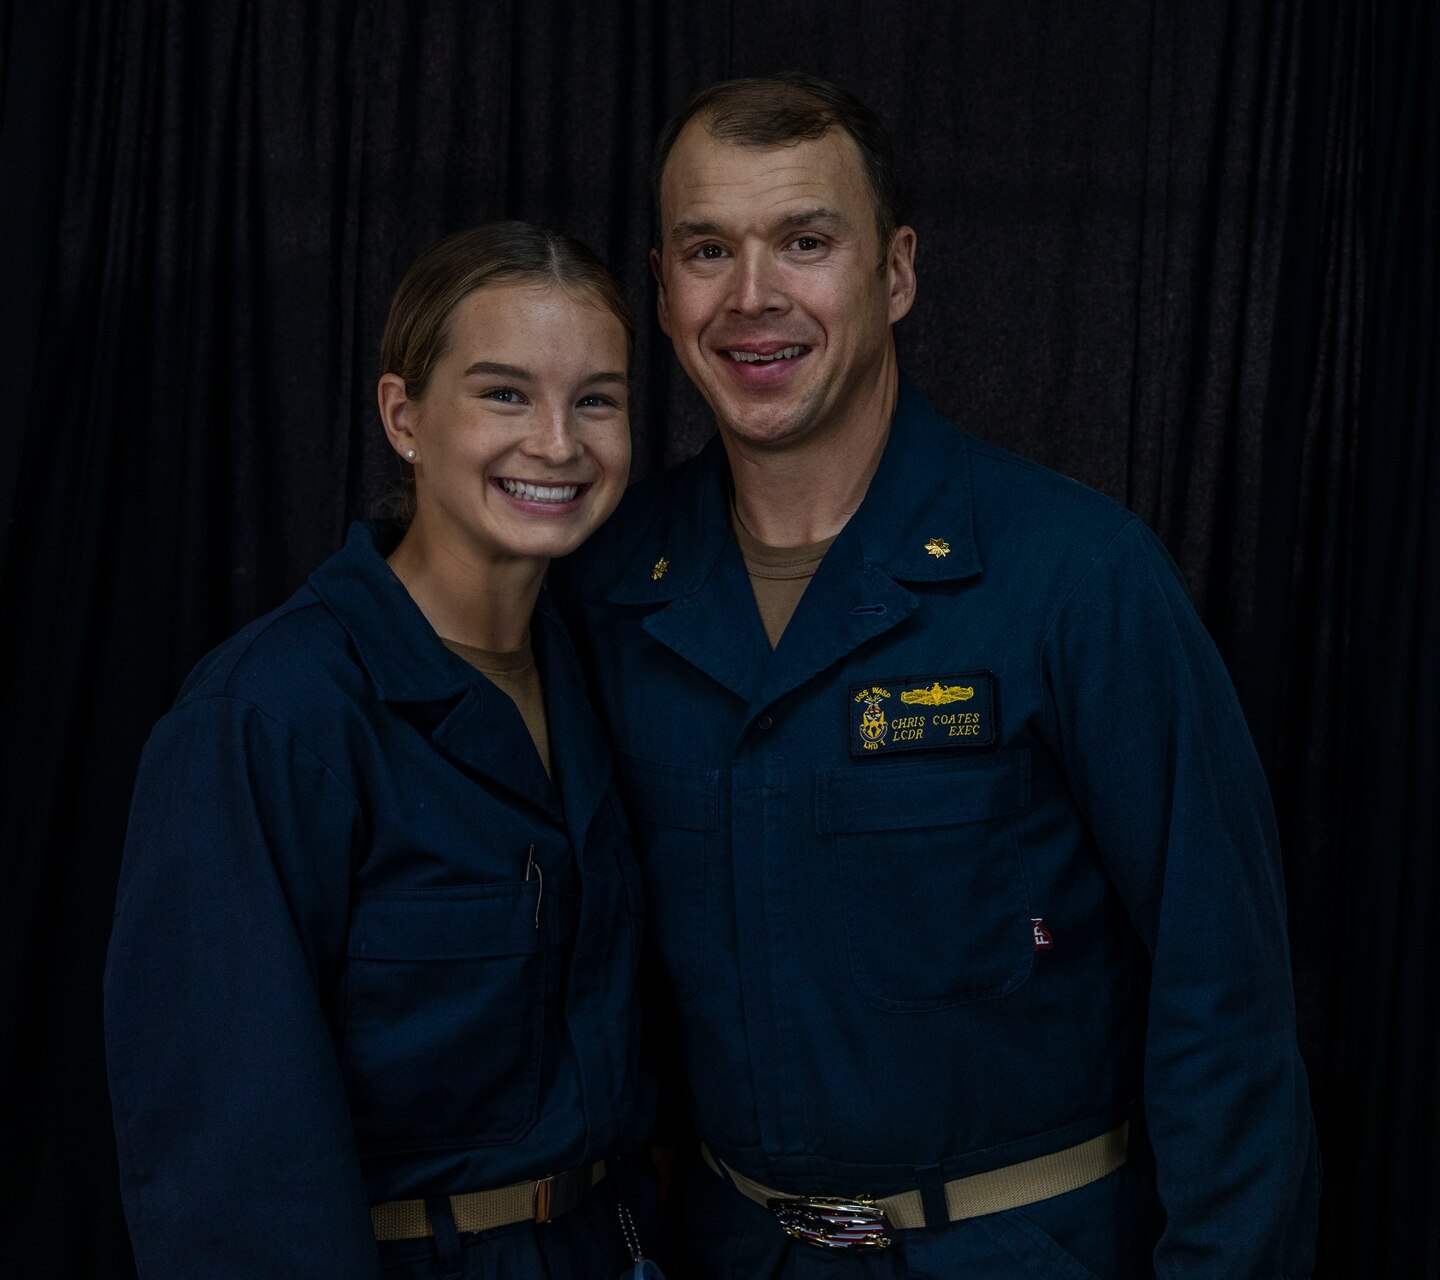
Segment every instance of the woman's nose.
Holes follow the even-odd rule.
[[[537,429],[526,437],[527,452],[553,465],[558,465],[571,461],[580,455],[582,449],[572,416],[567,406],[547,412],[537,423]]]

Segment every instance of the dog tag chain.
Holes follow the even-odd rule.
[[[629,1212],[623,1201],[616,1200],[622,1232],[626,1246],[632,1257],[634,1265],[623,1273],[619,1280],[664,1280],[664,1276],[657,1265],[644,1257],[639,1245],[638,1236]]]

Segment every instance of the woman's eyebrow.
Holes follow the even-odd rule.
[[[462,376],[483,375],[504,377],[516,380],[533,380],[533,373],[521,367],[503,363],[483,361],[479,361],[466,368]]]
[[[590,374],[581,385],[587,386],[598,383],[613,383],[628,387],[629,381],[628,376],[622,372],[612,371],[606,371]]]

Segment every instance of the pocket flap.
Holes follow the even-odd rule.
[[[628,813],[632,819],[685,830],[712,831],[719,829],[719,770],[657,763],[619,752],[616,762],[621,788]]]
[[[1030,764],[1028,747],[995,753],[916,765],[871,765],[866,762],[851,768],[819,771],[817,778],[816,825],[821,834],[945,827],[1005,816],[1028,807],[1030,796]]]
[[[347,955],[370,960],[455,960],[528,954],[567,934],[574,904],[557,894],[544,894],[539,929],[536,925],[536,906],[541,894],[538,880],[448,889],[377,891],[361,894],[353,907]]]

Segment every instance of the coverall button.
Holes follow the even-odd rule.
[[[768,715],[763,715],[757,719],[757,725],[762,729],[770,729],[773,725],[773,719]]]

